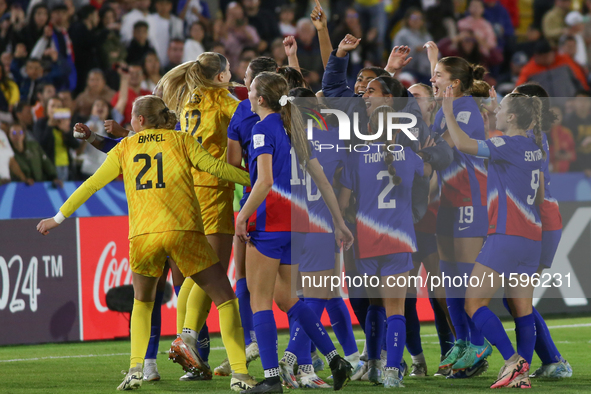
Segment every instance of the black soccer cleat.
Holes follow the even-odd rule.
[[[241,391],[241,394],[249,394],[272,393],[283,393],[283,388],[279,377],[269,378],[265,379],[257,384],[253,387],[247,390]]]
[[[333,387],[335,391],[344,388],[350,380],[353,368],[352,368],[351,364],[339,355],[337,355],[330,361],[330,366],[333,378]]]

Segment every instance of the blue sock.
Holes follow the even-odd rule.
[[[204,361],[208,362],[208,358],[210,353],[210,339],[207,324],[204,324],[198,335],[197,341],[199,345],[198,350],[199,355]]]
[[[180,292],[181,286],[174,286],[174,291],[177,296],[178,296],[179,292]]]
[[[380,306],[370,305],[368,309],[365,325],[366,342],[368,355],[368,360],[379,360],[383,340],[384,332],[385,308]]]
[[[406,346],[409,352],[412,356],[416,356],[422,353],[423,351],[421,344],[420,329],[420,324],[416,307],[417,299],[412,295],[407,295],[405,302],[404,316],[406,323]],[[388,317],[388,322],[391,320]],[[388,336],[390,333],[388,330]],[[390,348],[388,345],[388,351]]]
[[[305,365],[312,364],[311,354],[309,350],[311,341],[304,331],[299,323],[292,318],[289,318],[290,330],[290,339],[286,351],[293,353],[297,357],[297,361],[298,365]]]
[[[484,337],[480,331],[476,327],[471,319],[466,315],[466,317],[469,325],[470,333],[470,343],[476,346],[483,346],[484,344]]]
[[[161,308],[164,295],[164,291],[156,291],[156,295],[153,309],[151,319],[151,330],[150,337],[146,354],[145,359],[157,359],[158,348],[161,332]]]
[[[507,335],[501,322],[497,316],[487,307],[483,306],[476,311],[473,316],[472,319],[475,325],[491,344],[497,347],[497,348],[506,361],[516,353]]]
[[[258,342],[260,357],[264,370],[278,368],[277,330],[273,312],[271,309],[257,312],[253,316],[253,326]]]
[[[326,307],[331,323],[331,325],[336,336],[343,349],[345,356],[348,356],[358,351],[358,350],[353,331],[350,314],[343,299],[339,297],[328,300]]]
[[[323,313],[328,300],[316,298],[306,298],[303,301],[315,314],[318,318],[319,319],[321,319]]]
[[[369,299],[365,298],[349,298],[349,300],[355,315],[362,329],[365,331],[365,324],[369,306]]]
[[[435,324],[439,340],[441,351],[441,355],[445,355],[453,346],[454,338],[451,328],[450,328],[444,311],[439,304],[435,298],[430,298],[430,302],[433,309],[434,313]]]
[[[514,319],[516,328],[515,328],[517,343],[517,351],[531,366],[536,340],[536,327],[533,313],[528,315],[520,317]]]
[[[236,283],[236,295],[239,301],[239,311],[243,329],[244,332],[245,346],[247,346],[252,343],[252,336],[251,334],[253,330],[252,311],[250,303],[250,294],[247,287],[246,278],[241,278]]]
[[[536,337],[535,350],[544,365],[561,361],[562,357],[555,345],[547,326],[544,320],[537,310],[533,307],[533,313],[536,329]]]
[[[456,340],[460,340],[469,341],[469,328],[468,317],[465,312],[464,308],[465,300],[464,298],[447,298],[447,302],[448,308],[450,315],[451,320],[456,332]]]
[[[387,358],[386,367],[400,369],[400,365],[405,347],[407,329],[406,328],[406,320],[404,316],[400,315],[394,315],[387,318]]]
[[[327,355],[336,350],[328,334],[322,325],[319,319],[307,304],[299,300],[287,312],[288,316],[298,322],[302,327],[308,336],[315,344],[322,354]]]

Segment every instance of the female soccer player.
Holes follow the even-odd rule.
[[[245,363],[243,335],[241,331],[237,300],[232,290],[223,267],[205,237],[198,202],[195,193],[190,168],[195,168],[230,181],[248,185],[249,181],[246,173],[212,157],[201,145],[188,135],[172,131],[177,121],[175,113],[169,110],[161,99],[155,96],[144,96],[135,101],[132,113],[132,125],[137,134],[122,141],[110,152],[105,162],[64,204],[54,218],[42,220],[37,227],[38,231],[45,235],[69,216],[95,192],[123,173],[129,208],[130,230],[130,265],[132,272],[135,298],[131,324],[131,359],[130,370],[118,390],[124,390],[141,387],[142,367],[150,334],[150,318],[155,297],[156,285],[161,274],[166,256],[171,256],[185,277],[192,277],[212,298],[220,313],[220,325],[225,345],[229,352],[237,353],[235,365]]]
[[[449,277],[462,277],[471,273],[477,256],[481,248],[488,229],[486,199],[486,181],[487,171],[484,165],[484,160],[464,153],[456,148],[448,130],[449,120],[440,109],[436,115],[432,129],[444,138],[454,150],[454,162],[438,174],[441,188],[440,208],[438,212],[436,233],[441,273]],[[479,140],[484,140],[484,123],[478,106],[472,97],[468,95],[475,79],[482,79],[485,70],[480,66],[470,65],[466,60],[456,57],[445,57],[437,63],[431,80],[436,98],[441,99],[447,87],[452,86],[454,95],[453,106],[456,122],[469,137]],[[464,308],[465,287],[446,286],[447,305],[456,334],[456,342],[440,364],[442,368],[464,369],[476,367],[467,360],[478,353],[479,370],[471,372],[470,377],[485,372],[487,365],[484,359],[491,354],[492,348],[466,315]],[[467,356],[463,359],[465,352]]]
[[[393,144],[396,138],[394,134],[391,142],[382,137],[378,144],[370,144],[361,152],[354,151],[349,155],[341,180],[342,188],[339,198],[341,209],[346,208],[350,200],[351,193],[354,192],[357,206],[357,264],[359,273],[381,277],[382,290],[376,293],[375,290],[369,294],[372,299],[372,305],[376,305],[376,295],[380,295],[385,306],[387,319],[387,358],[383,382],[385,387],[404,387],[401,382],[402,375],[400,366],[406,338],[406,322],[404,316],[404,308],[407,285],[408,273],[413,267],[411,254],[416,251],[416,242],[412,225],[412,212],[411,208],[413,180],[415,176],[428,176],[432,173],[431,164],[425,163],[411,148]],[[370,118],[370,131],[385,130],[387,126],[385,121],[387,114],[396,112],[391,106],[385,105],[375,109]],[[370,367],[369,381],[380,384],[381,380],[375,373],[379,369]],[[369,363],[376,361],[370,357]],[[371,90],[372,81],[367,87]],[[368,355],[371,348],[368,343]],[[397,283],[397,287],[390,284]]]
[[[540,263],[537,273],[539,274],[545,269],[551,268],[562,233],[562,220],[557,201],[551,196],[550,187],[549,156],[549,148],[546,134],[542,132],[543,144],[546,155],[542,168],[544,175],[544,200],[539,207],[542,226],[542,249]],[[533,378],[542,377],[559,378],[572,377],[572,368],[559,352],[551,336],[545,321],[536,309],[532,306],[536,329],[536,335],[535,350],[542,362],[542,366],[529,376]],[[557,116],[550,110],[549,95],[541,85],[531,83],[517,86],[513,92],[542,98],[542,130],[550,130]],[[531,360],[527,361],[531,366]]]
[[[245,393],[282,392],[279,374],[277,350],[277,331],[272,309],[273,298],[282,310],[287,312],[290,318],[300,323],[306,333],[326,356],[333,372],[335,390],[341,389],[350,377],[351,367],[337,352],[319,320],[306,304],[296,298],[292,298],[290,293],[291,279],[291,226],[290,181],[294,174],[290,173],[292,152],[298,156],[300,162],[316,182],[333,215],[336,239],[349,247],[353,240],[341,217],[334,193],[317,160],[310,158],[309,144],[305,137],[300,112],[288,105],[286,79],[274,73],[264,72],[256,77],[250,87],[249,98],[253,112],[257,113],[262,120],[253,127],[251,145],[249,151],[249,169],[251,177],[252,190],[236,221],[236,235],[243,242],[248,242],[246,254],[246,271],[253,313],[253,322],[266,379]],[[298,126],[292,128],[292,118]]]
[[[169,71],[159,82],[156,89],[162,91],[164,102],[180,114],[180,129],[196,138],[213,157],[226,161],[227,141],[227,129],[229,122],[239,103],[237,99],[228,92],[227,88],[233,85],[229,82],[231,77],[229,63],[223,55],[212,52],[204,52],[193,62],[187,62]],[[196,193],[200,204],[206,236],[220,260],[223,267],[228,268],[233,235],[233,203],[234,189],[231,184],[200,171],[194,171]],[[179,351],[182,346],[188,345],[196,357],[198,334],[204,325],[211,306],[211,301],[207,295],[188,278],[184,283],[179,295],[177,321],[177,332],[179,336],[171,346],[171,354],[181,354],[181,359],[173,361],[190,364],[199,363],[193,356],[183,360],[184,353]],[[246,374],[246,365],[240,368],[240,373]],[[207,372],[206,378],[211,377],[211,372]],[[186,305],[186,315],[182,310]]]
[[[518,287],[505,287],[507,298],[511,299],[516,323],[517,343],[516,353],[500,321],[488,307],[490,300],[498,288],[502,285],[501,276],[509,277],[511,273],[531,275],[538,269],[541,252],[542,226],[537,207],[544,199],[544,176],[541,170],[545,155],[543,147],[541,126],[542,104],[539,98],[513,93],[505,97],[496,110],[496,127],[506,135],[483,141],[470,138],[459,126],[456,120],[452,103],[454,97],[452,87],[448,87],[444,93],[443,109],[446,119],[449,133],[459,152],[489,158],[487,187],[489,226],[488,236],[475,264],[466,294],[466,311],[476,326],[500,352],[505,361],[497,379],[490,388],[507,387],[530,388],[529,363],[533,354],[536,336],[534,318],[532,311],[533,285],[520,283]],[[484,277],[492,279],[479,284],[474,279],[479,280]],[[531,135],[527,131],[532,127]]]

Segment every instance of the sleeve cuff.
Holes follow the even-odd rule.
[[[62,211],[58,211],[58,212],[53,218],[57,224],[61,224],[66,218],[61,212]]]

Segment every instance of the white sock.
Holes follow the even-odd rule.
[[[311,364],[307,364],[303,365],[299,365],[298,367],[298,370],[307,375],[314,373],[313,365]]]
[[[297,357],[292,353],[288,351],[285,351],[284,355],[281,361],[285,362],[287,364],[291,367],[293,367],[297,361]]]
[[[183,333],[188,334],[196,341],[197,341],[198,337],[198,332],[194,330],[187,328],[183,328]]]

